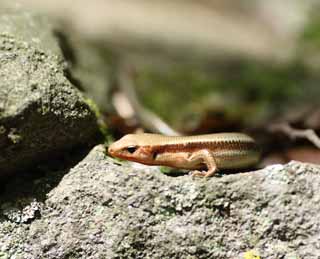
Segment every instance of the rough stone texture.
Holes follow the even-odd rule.
[[[258,254],[262,258],[273,259],[277,258],[294,259],[303,258],[312,259],[319,258],[320,250],[320,225],[319,221],[320,207],[320,167],[315,165],[293,162],[286,165],[275,165],[253,172],[233,174],[226,174],[208,179],[194,179],[187,175],[176,177],[164,175],[156,168],[126,163],[122,164],[107,157],[103,146],[98,146],[81,162],[68,172],[43,201],[39,200],[35,191],[28,196],[30,201],[15,210],[14,201],[7,201],[2,209],[2,220],[0,226],[0,251],[4,258],[225,258],[244,258],[244,254]],[[42,186],[55,186],[47,182],[46,177],[37,181],[27,190],[36,190],[35,186],[42,182]],[[3,197],[12,197],[10,188]],[[21,215],[29,220],[22,224]],[[14,215],[20,215],[19,221]],[[20,193],[26,192],[21,188]]]
[[[98,128],[95,115],[76,88],[70,82],[66,76],[66,68],[58,44],[51,27],[47,20],[31,13],[22,8],[14,1],[5,1],[0,4],[7,7],[1,8],[0,23],[0,148],[0,175],[19,170],[23,170],[25,166],[36,165],[43,159],[55,155],[62,150],[71,149],[76,146],[96,143],[96,138],[98,134]]]

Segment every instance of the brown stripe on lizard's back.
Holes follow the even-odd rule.
[[[257,150],[257,145],[252,141],[206,141],[204,142],[196,142],[173,144],[169,144],[150,146],[151,147],[153,152],[161,153],[166,152],[176,153],[179,152],[183,151],[192,152],[203,149],[209,149],[213,151],[223,150],[227,151],[228,150],[240,149],[241,150]]]

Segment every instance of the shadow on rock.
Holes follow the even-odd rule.
[[[31,223],[33,220],[41,217],[41,209],[42,209],[48,193],[57,186],[65,174],[87,155],[87,150],[82,149],[79,151],[78,149],[74,149],[67,154],[64,154],[57,158],[41,164],[36,168],[23,171],[18,174],[12,175],[6,179],[2,179],[0,183],[0,223],[8,220],[17,223]]]

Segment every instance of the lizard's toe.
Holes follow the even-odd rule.
[[[190,173],[192,177],[196,176],[205,177],[207,173],[206,171],[200,171],[196,170],[191,172]]]

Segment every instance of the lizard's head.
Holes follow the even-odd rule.
[[[142,163],[147,164],[152,164],[153,161],[152,156],[152,147],[149,142],[149,138],[150,134],[130,134],[126,135],[117,141],[111,144],[108,149],[108,152],[111,156],[123,159]]]

